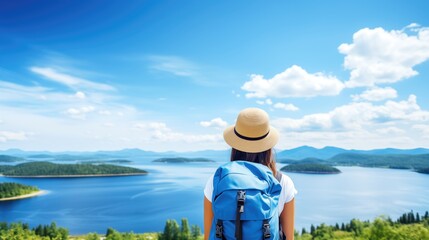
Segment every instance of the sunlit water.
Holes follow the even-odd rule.
[[[207,179],[217,167],[218,163],[203,164],[199,163],[181,164],[149,163],[140,165],[131,165],[150,171],[147,176],[76,178],[26,179],[0,177],[0,182],[16,182],[37,186],[49,193],[37,197],[14,201],[0,202],[0,221],[14,222],[19,221],[29,223],[31,227],[41,224],[48,224],[54,220],[59,226],[67,227],[72,234],[95,232],[104,233],[109,226],[121,231],[145,232],[162,230],[167,219],[179,220],[185,216],[190,223],[203,226],[203,189]],[[395,219],[401,214],[411,210],[422,213],[429,210],[429,175],[420,174],[406,170],[400,170],[353,167],[338,167],[343,173],[332,175],[311,175],[291,173],[288,174],[293,180],[299,193],[296,197],[296,228],[309,227],[323,222],[331,224],[346,222],[352,219],[371,220],[380,215],[388,215]]]

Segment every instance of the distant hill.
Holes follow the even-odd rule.
[[[342,153],[344,154],[339,154],[327,160],[332,164],[337,165],[348,165],[370,167],[384,167],[402,169],[418,169],[429,168],[429,154],[420,154],[416,155],[404,154],[386,154],[382,155],[370,154],[346,153]]]
[[[49,162],[30,162],[28,163],[24,163],[14,166],[3,172],[3,176],[14,177],[44,177],[67,176],[88,176],[121,175],[135,175],[146,174],[147,172],[143,170],[135,168],[114,165],[102,164],[98,165],[84,164],[57,164]]]
[[[161,158],[159,159],[153,160],[153,162],[157,162],[172,163],[181,163],[198,162],[216,162],[214,161],[209,159],[203,158]]]
[[[285,166],[281,169],[281,171],[290,172],[300,173],[319,174],[335,174],[340,173],[342,172],[338,169],[334,167],[328,165],[315,163],[295,163],[297,164],[292,164]]]
[[[25,161],[25,159],[20,157],[11,156],[7,155],[0,155],[0,162],[14,162]]]
[[[397,154],[408,155],[412,155],[429,154],[429,149],[424,148],[406,149],[397,149],[391,148],[368,150],[348,150],[340,148],[334,147],[325,147],[320,149],[308,146],[300,147],[288,150],[284,150],[277,153],[277,159],[301,160],[307,158],[316,158],[326,160],[335,156],[342,153],[366,154],[371,155],[392,155]]]
[[[340,153],[330,158],[325,160],[317,158],[306,158],[301,160],[297,160],[289,159],[279,160],[279,162],[292,164],[299,163],[314,163],[330,165],[341,166],[352,166],[373,167],[377,167],[399,169],[404,169],[419,170],[429,168],[429,154],[418,154],[414,155],[408,154],[374,154],[352,153]]]
[[[333,147],[327,147],[320,149],[308,146],[304,146],[300,147],[288,150],[284,150],[280,152],[277,153],[277,158],[280,159],[291,159],[300,160],[306,158],[312,158],[327,159],[336,155],[340,153],[346,152],[347,150],[339,148]]]
[[[89,160],[96,161],[101,160],[126,159],[130,159],[134,161],[151,161],[160,158],[175,158],[179,157],[186,158],[205,158],[212,159],[219,162],[227,162],[230,158],[230,149],[220,150],[209,150],[186,152],[176,152],[172,151],[164,152],[158,152],[148,151],[136,148],[125,149],[114,151],[98,151],[88,152],[68,151],[60,152],[38,151],[25,151],[18,149],[12,149],[0,151],[0,154],[5,155],[34,159],[50,158],[55,161],[80,161]],[[394,154],[409,155],[429,154],[429,149],[424,148],[406,149],[399,149],[391,148],[368,150],[351,150],[330,146],[322,148],[316,148],[309,146],[302,146],[296,148],[285,150],[277,150],[276,157],[277,161],[300,160],[310,158],[315,158],[325,160],[329,159],[339,154],[344,153],[364,154],[373,155],[390,155]]]

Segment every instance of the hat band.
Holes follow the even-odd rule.
[[[269,134],[269,130],[265,135],[262,136],[253,138],[254,137],[247,137],[242,135],[237,132],[235,128],[234,127],[234,132],[239,138],[250,141],[255,141],[263,139]]]

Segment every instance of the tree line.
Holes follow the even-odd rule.
[[[311,225],[310,230],[303,228],[300,234],[296,231],[295,240],[416,240],[429,239],[429,214],[427,211],[422,215],[413,212],[405,213],[396,220],[386,217],[382,217],[376,218],[373,222],[354,219],[347,223],[331,225],[322,224],[318,226]],[[188,220],[183,218],[180,225],[174,220],[167,220],[163,232],[139,234],[131,232],[122,233],[112,228],[108,228],[105,235],[94,233],[87,234],[78,238],[69,235],[68,229],[57,227],[54,222],[49,225],[40,225],[32,229],[29,228],[28,224],[20,223],[8,223],[0,222],[0,240],[21,239],[44,240],[70,240],[74,239],[99,240],[102,236],[106,240],[144,240],[148,239],[157,240],[199,240],[203,239],[200,227],[196,225],[189,226]]]
[[[429,239],[429,214],[427,210],[424,215],[420,216],[420,214],[412,212],[402,214],[396,221],[395,221],[388,217],[379,217],[372,222],[368,221],[361,221],[353,218],[349,223],[336,224],[333,226],[322,224],[316,227],[312,224],[309,230],[303,228],[301,233],[295,232],[295,240],[369,240],[416,240]]]
[[[94,165],[90,164],[58,164],[47,162],[32,162],[30,163],[25,163],[14,166],[3,172],[4,176],[35,176],[46,175],[50,176],[61,175],[83,175],[106,174],[115,174],[138,173],[148,173],[145,171],[140,169],[122,166],[111,165],[107,164]]]
[[[141,234],[130,232],[120,232],[112,228],[108,228],[105,235],[94,233],[89,233],[78,238],[69,235],[68,229],[57,226],[55,221],[48,225],[39,225],[36,227],[31,229],[27,223],[12,223],[0,222],[0,240],[22,239],[41,240],[73,240],[71,239],[100,240],[103,236],[105,240],[158,240],[202,240],[201,230],[198,225],[192,225],[190,226],[187,219],[183,218],[180,225],[174,220],[167,220],[163,232],[155,233],[147,233]]]
[[[23,184],[15,183],[3,182],[5,183],[0,183],[0,199],[2,198],[6,198],[18,196],[28,194],[34,192],[39,191],[38,187],[25,185]]]

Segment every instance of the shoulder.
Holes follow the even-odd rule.
[[[287,175],[283,173],[282,174],[281,172],[282,176],[280,183],[283,186],[292,185],[294,184],[291,178]]]

